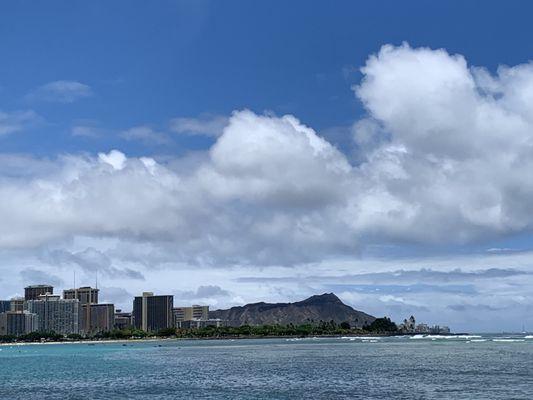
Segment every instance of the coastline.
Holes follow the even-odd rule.
[[[403,334],[399,333],[391,334],[385,334],[367,333],[365,334],[350,334],[328,335],[312,335],[308,336],[288,335],[274,335],[256,336],[252,335],[244,336],[227,336],[197,337],[158,337],[142,338],[120,339],[104,339],[94,340],[88,339],[76,340],[32,342],[8,342],[0,343],[0,347],[13,346],[40,345],[80,344],[96,345],[97,344],[125,344],[155,342],[169,341],[198,340],[238,340],[251,339],[255,340],[266,339],[311,339],[328,338],[332,339],[339,338],[348,338],[371,339],[382,337],[411,337],[417,334]],[[473,335],[469,333],[452,333],[447,335],[441,334],[435,334],[431,336],[456,336]]]
[[[123,343],[146,342],[156,342],[168,340],[174,340],[177,338],[150,338],[146,339],[120,339],[98,340],[94,340],[86,339],[88,340],[62,341],[26,342],[8,342],[0,343],[0,347],[11,346],[41,345],[48,345],[71,344],[118,344]]]

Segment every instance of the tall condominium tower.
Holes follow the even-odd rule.
[[[151,292],[145,292],[141,295],[134,298],[132,315],[135,328],[143,330],[147,332],[156,332],[162,329],[174,327],[173,316],[173,295],[155,295]]]
[[[12,335],[16,336],[25,334],[39,330],[38,329],[38,318],[36,314],[25,311],[21,312],[8,311],[0,314],[0,336],[5,335]]]
[[[78,299],[80,302],[80,304],[98,304],[98,293],[100,289],[93,288],[89,286],[86,286],[75,289],[71,289],[63,290],[63,299]]]
[[[11,300],[0,300],[0,313],[11,311]]]
[[[42,285],[32,285],[25,287],[25,294],[24,298],[26,301],[29,300],[37,300],[40,295],[51,294],[53,294],[53,286],[49,285],[44,285],[40,284]]]
[[[101,313],[107,313],[107,307],[96,307],[98,304],[99,289],[90,287],[80,287],[63,291],[63,299],[77,299],[80,303],[80,333],[87,335],[91,335],[105,331],[111,331],[113,322],[110,328],[106,324],[102,325],[106,320],[101,318]],[[109,318],[112,318],[114,311],[114,307]],[[93,315],[93,311],[98,314]]]
[[[104,332],[108,332],[114,329],[115,308],[113,304],[80,304],[80,333],[87,335],[92,335]]]
[[[10,311],[15,312],[22,312],[24,309],[25,299],[21,297],[15,297],[10,300]]]
[[[38,317],[39,331],[48,332],[53,332],[64,335],[79,333],[79,301],[76,299],[60,299],[60,295],[53,295],[48,294],[40,296],[37,300],[30,300],[25,302],[25,307],[29,312],[37,314]]]
[[[82,287],[78,288],[70,289],[63,291],[63,299],[78,299],[80,302],[80,304],[98,304],[98,299],[99,289],[95,288],[87,287]]]

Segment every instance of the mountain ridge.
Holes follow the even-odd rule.
[[[374,321],[375,317],[353,308],[345,304],[333,293],[326,293],[319,295],[314,295],[301,301],[290,303],[272,303],[260,302],[247,304],[243,306],[237,306],[222,310],[214,310],[209,313],[210,318],[215,318],[226,320],[230,326],[275,324],[284,325],[292,324],[296,325],[310,323],[328,322],[333,321],[338,324],[344,322],[348,322],[350,326],[359,328],[368,325]]]

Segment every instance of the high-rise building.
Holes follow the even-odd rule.
[[[160,295],[154,296],[152,292],[145,292],[140,296],[135,297],[133,304],[133,321],[135,328],[143,330],[147,332],[156,332],[162,329],[174,327],[173,314],[173,295]]]
[[[24,299],[27,300],[37,300],[40,295],[51,294],[53,294],[53,286],[49,285],[31,285],[26,287],[25,288],[25,294]]]
[[[60,295],[54,295],[46,294],[41,296],[36,300],[30,300],[25,303],[26,311],[37,314],[38,318],[39,331],[46,332],[53,332],[64,335],[79,333],[79,301],[76,299],[60,299]]]
[[[209,320],[209,306],[193,305],[194,306],[182,307],[177,307],[173,308],[174,320],[176,322],[196,320]]]
[[[38,317],[35,313],[30,313],[26,311],[21,312],[6,311],[8,312],[0,313],[0,336],[9,335],[17,336],[33,332],[38,330]]]
[[[0,313],[7,312],[7,311],[11,311],[11,300],[0,300]]]
[[[117,329],[121,330],[130,328],[133,326],[132,321],[132,313],[126,312],[122,312],[122,310],[118,309],[117,309],[115,313],[114,324],[114,328]]]
[[[80,304],[80,333],[87,335],[92,335],[104,332],[110,332],[114,327],[114,321],[115,313],[113,304]]]
[[[103,305],[103,307],[92,307],[98,305],[98,299],[99,289],[90,287],[80,287],[78,288],[68,289],[63,291],[63,299],[77,299],[80,304],[79,317],[80,315],[80,333],[87,335],[93,335],[102,332],[111,330],[114,322],[114,307],[113,305]],[[109,315],[109,306],[113,307],[113,309]]]
[[[82,287],[78,288],[70,289],[63,291],[63,299],[78,299],[80,302],[80,304],[98,304],[98,299],[99,289],[95,288],[87,287]]]
[[[15,297],[10,300],[10,311],[17,312],[22,312],[24,309],[25,299],[21,297]]]

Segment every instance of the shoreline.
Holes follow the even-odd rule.
[[[430,334],[375,334],[369,333],[367,334],[350,334],[328,335],[298,336],[299,335],[274,336],[255,336],[251,335],[247,336],[201,337],[159,337],[123,339],[101,339],[97,340],[87,339],[69,341],[69,340],[62,341],[26,342],[8,342],[0,343],[0,347],[11,346],[42,345],[77,344],[116,344],[139,343],[170,341],[195,340],[240,340],[251,339],[255,340],[262,339],[311,339],[328,338],[332,339],[337,338],[350,338],[371,339],[383,337],[411,337],[417,335],[426,336]],[[453,336],[476,335],[468,333],[454,333],[450,334],[431,334],[431,336]]]
[[[0,343],[0,347],[9,346],[39,345],[48,345],[71,344],[108,344],[106,343],[115,344],[123,343],[146,342],[150,342],[170,340],[175,340],[176,338],[150,338],[146,339],[120,339],[98,340],[83,340],[67,341],[69,340],[62,341],[26,342],[8,342]]]

